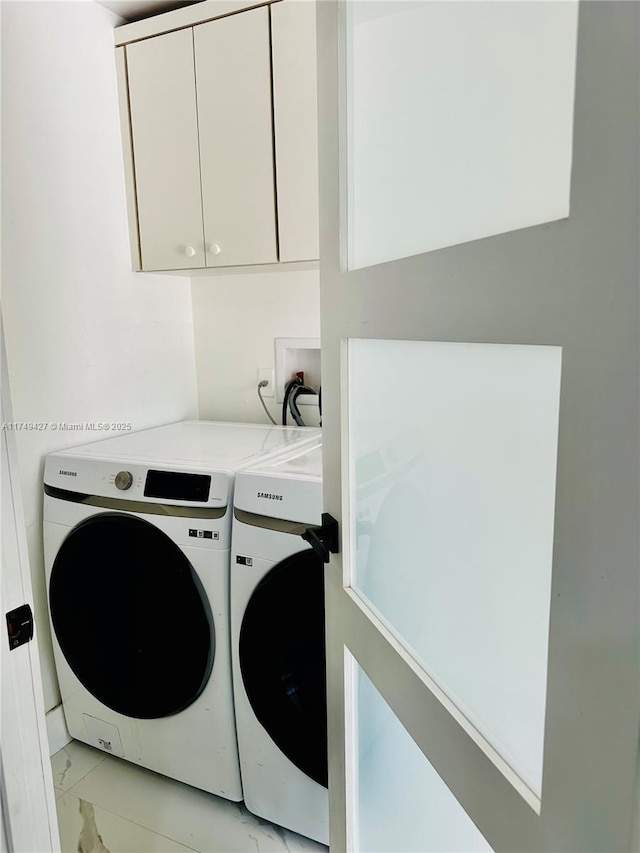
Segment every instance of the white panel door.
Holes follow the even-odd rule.
[[[281,263],[317,259],[319,250],[318,195],[317,89],[315,11],[315,3],[308,0],[285,0],[271,5],[271,20],[274,82],[273,86],[278,217],[279,253]]]
[[[142,265],[142,270],[187,269],[203,267],[205,262],[197,123],[192,29],[188,28],[128,45],[126,51]]]
[[[640,5],[623,2],[583,3],[563,2],[367,2],[363,0],[321,0],[318,5],[321,284],[325,509],[340,521],[342,553],[331,558],[326,577],[331,850],[471,853],[486,850],[546,853],[629,851],[631,843],[640,711],[638,536],[640,445],[638,148]]]
[[[272,124],[269,20],[268,6],[209,22],[194,28],[204,222],[206,245],[206,265],[210,267],[270,263],[277,261]]]

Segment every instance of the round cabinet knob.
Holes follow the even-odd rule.
[[[221,247],[216,243],[214,243],[210,245],[210,251],[215,255],[217,255],[221,253]]]
[[[120,471],[115,478],[115,483],[116,487],[120,490],[125,490],[129,489],[132,485],[133,481],[133,476],[130,472],[126,471]]]
[[[188,257],[190,258],[194,257],[196,253],[195,249],[191,246],[187,246],[184,250],[184,254]]]

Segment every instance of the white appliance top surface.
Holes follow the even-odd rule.
[[[272,460],[239,472],[236,478],[234,501],[235,509],[250,513],[307,524],[320,524],[323,500],[322,477],[322,447],[319,441]]]
[[[250,467],[244,472],[248,475],[258,475],[282,477],[293,479],[307,480],[311,479],[322,480],[322,444],[319,442],[311,446],[300,447],[288,454],[282,455],[255,466]]]
[[[297,445],[317,440],[321,434],[320,429],[203,421],[185,421],[117,436],[74,448],[70,448],[57,452],[65,456],[114,460],[160,465],[167,464],[189,467],[236,469],[250,465],[252,460],[258,461],[265,455],[284,453],[290,444]]]

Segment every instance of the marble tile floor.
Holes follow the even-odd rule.
[[[327,853],[326,847],[254,816],[248,812],[242,803],[233,803],[113,757],[79,742],[73,741],[51,758],[61,841],[61,853],[176,853],[180,851],[206,853]]]

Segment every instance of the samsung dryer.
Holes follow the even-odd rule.
[[[124,435],[48,455],[44,475],[44,530],[45,564],[56,665],[67,727],[74,738],[181,781],[232,800],[242,800],[234,717],[229,644],[229,557],[234,476],[239,468],[317,438],[317,430],[206,422],[184,422]]]
[[[231,573],[231,616],[234,693],[240,761],[246,807],[254,814],[328,845],[328,812],[324,587],[324,563],[300,536],[306,529],[320,524],[322,509],[321,446],[304,449],[238,474],[234,503]]]

